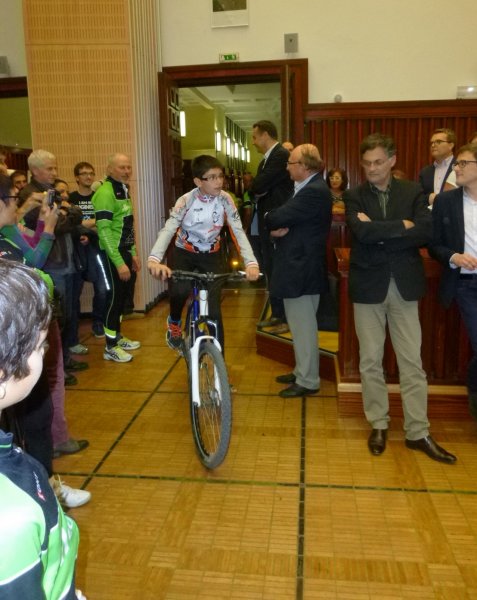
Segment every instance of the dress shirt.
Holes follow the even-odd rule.
[[[463,195],[464,223],[465,238],[464,249],[464,253],[477,257],[477,201],[472,199],[464,188]],[[475,274],[477,271],[467,270],[463,267],[460,272],[464,274],[468,273]]]
[[[316,172],[313,172],[309,177],[302,181],[298,182],[295,181],[294,186],[294,192],[293,196],[295,196],[302,188],[306,186],[309,182],[316,174]]]

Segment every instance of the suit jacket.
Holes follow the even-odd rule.
[[[278,143],[272,150],[264,165],[260,164],[257,174],[252,183],[250,191],[256,198],[259,230],[262,231],[266,228],[263,217],[265,213],[281,205],[289,199],[293,192],[293,182],[290,178],[287,169],[287,163],[289,156],[289,152]]]
[[[425,294],[425,278],[423,262],[418,249],[431,241],[432,231],[432,218],[420,186],[414,182],[392,178],[386,218],[383,217],[378,197],[372,190],[368,182],[344,193],[346,212],[346,220],[352,236],[349,277],[349,294],[353,302],[371,304],[383,302],[387,294],[391,277],[393,276],[400,293],[405,300],[410,301],[417,300]],[[364,212],[372,222],[363,222],[358,219],[357,212]],[[414,227],[406,229],[403,223],[404,219],[414,222]]]
[[[419,182],[423,190],[427,197],[434,192],[434,180],[435,168],[434,164],[426,166],[422,169],[419,175]],[[442,192],[447,179],[452,172],[452,160],[445,174],[440,191],[438,192]]]
[[[295,298],[303,295],[324,293],[328,288],[328,273],[326,261],[326,246],[332,218],[332,196],[320,173],[315,175],[298,193],[281,206],[266,214],[265,221],[269,230],[288,227],[289,231],[284,237],[272,238],[275,242],[275,250],[270,288],[270,294],[280,298]]]
[[[455,253],[463,253],[465,244],[464,212],[463,203],[463,188],[457,188],[435,196],[432,213],[433,225],[433,238],[429,248],[429,254],[436,259],[444,266],[439,289],[439,299],[445,306],[449,306],[455,294],[461,268],[452,269],[449,265],[450,257]]]

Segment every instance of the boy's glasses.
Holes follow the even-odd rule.
[[[224,180],[225,176],[223,174],[217,175],[213,174],[215,175],[210,175],[206,177],[201,177],[200,179],[203,181],[211,181]]]
[[[459,167],[462,169],[464,169],[468,163],[477,163],[477,160],[458,160],[452,163],[452,167]]]

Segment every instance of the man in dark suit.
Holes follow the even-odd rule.
[[[440,284],[439,297],[443,305],[448,307],[455,298],[472,345],[473,356],[468,366],[468,395],[470,412],[477,420],[477,227],[475,223],[475,217],[477,209],[477,142],[462,147],[459,151],[454,166],[457,185],[462,187],[437,195],[433,207],[433,240],[428,252],[444,266]]]
[[[413,182],[393,178],[391,172],[397,160],[393,138],[377,133],[366,137],[360,145],[361,162],[367,182],[345,193],[346,219],[352,235],[349,277],[349,293],[354,306],[355,326],[360,348],[360,369],[363,401],[366,418],[373,428],[367,444],[373,455],[379,455],[385,450],[389,417],[388,392],[382,365],[387,323],[398,363],[407,447],[425,452],[432,459],[447,463],[454,463],[456,458],[437,445],[429,434],[429,423],[427,417],[427,381],[421,360],[421,331],[418,313],[418,300],[425,294],[425,273],[418,247],[430,242],[432,230],[431,216],[419,185]]]
[[[444,128],[434,130],[431,138],[430,145],[431,155],[434,160],[433,164],[427,166],[422,169],[419,175],[419,182],[427,197],[429,205],[433,204],[436,194],[455,188],[455,175],[452,169],[452,163],[454,159],[453,152],[456,141],[456,136],[453,130]]]
[[[305,144],[293,149],[288,162],[288,170],[295,185],[294,196],[283,205],[265,214],[265,222],[276,245],[270,289],[271,294],[283,298],[286,317],[292,334],[295,358],[295,368],[293,372],[276,378],[279,383],[292,384],[280,392],[280,396],[286,398],[316,394],[320,387],[316,313],[319,305],[320,294],[328,290],[328,282],[326,258],[326,246],[332,218],[332,200],[330,191],[324,182],[321,173],[323,166],[318,149],[313,144]]]
[[[278,134],[275,125],[269,121],[264,120],[254,123],[252,133],[252,142],[258,151],[264,155],[252,184],[250,190],[256,201],[259,235],[264,268],[267,278],[268,286],[270,286],[274,256],[274,247],[264,220],[265,213],[283,204],[292,195],[293,183],[289,176],[287,169],[287,162],[290,154],[278,141]],[[286,326],[282,299],[270,294],[271,319],[258,323],[260,327],[275,326],[274,333],[282,333],[289,330]]]

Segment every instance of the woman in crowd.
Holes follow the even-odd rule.
[[[333,203],[333,213],[344,213],[345,206],[342,197],[344,192],[348,186],[348,177],[346,171],[340,168],[336,167],[329,170],[326,177],[326,182],[331,191]]]

